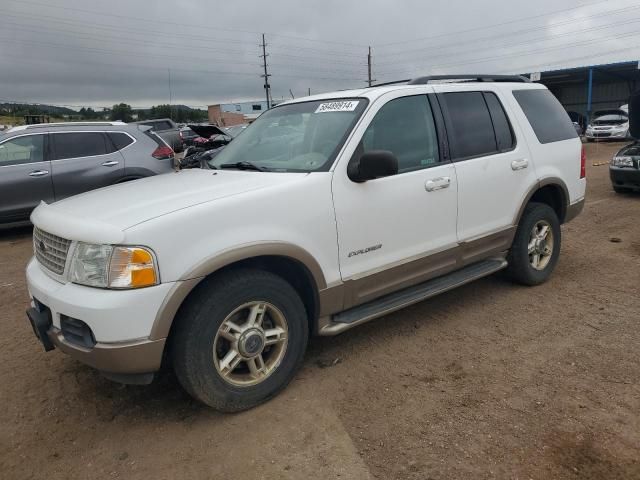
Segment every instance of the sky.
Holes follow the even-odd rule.
[[[367,53],[372,46],[372,79],[381,82],[431,74],[468,73],[522,73],[569,67],[640,59],[640,0],[486,0],[480,1],[458,0],[313,0],[170,0],[0,0],[0,102],[9,101],[101,108],[124,102],[140,109],[168,102],[206,109],[206,105],[264,99],[261,40],[264,32],[273,99],[279,100],[314,93],[366,86],[367,80]]]

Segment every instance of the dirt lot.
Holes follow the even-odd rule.
[[[120,387],[58,352],[45,354],[30,330],[24,312],[28,302],[23,271],[31,252],[29,229],[0,234],[0,477],[8,479],[126,478],[139,479],[205,478],[218,479],[244,478],[455,479],[640,479],[640,195],[615,195],[610,188],[606,166],[591,166],[595,162],[608,160],[619,145],[588,145],[588,200],[584,214],[564,228],[562,256],[552,281],[538,288],[523,288],[493,276],[333,338],[313,339],[302,371],[283,395],[257,409],[237,415],[220,415],[191,401],[168,373],[150,387]]]

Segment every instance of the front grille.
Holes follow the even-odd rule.
[[[54,273],[60,275],[64,273],[68,250],[70,245],[71,241],[46,232],[36,227],[33,229],[33,239],[35,256],[39,263]]]

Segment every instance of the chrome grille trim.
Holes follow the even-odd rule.
[[[67,256],[71,241],[44,231],[34,226],[33,235],[34,254],[40,264],[55,274],[60,275],[64,274]]]

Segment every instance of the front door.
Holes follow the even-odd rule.
[[[14,136],[0,144],[0,223],[9,223],[28,219],[30,212],[42,201],[49,203],[54,200],[50,163],[47,158],[47,137],[43,134]]]
[[[346,287],[345,308],[366,302],[384,294],[412,285],[453,269],[455,265],[457,198],[457,184],[455,170],[452,164],[443,160],[434,114],[436,108],[426,95],[401,96],[404,92],[395,92],[379,100],[366,115],[355,134],[360,136],[358,146],[350,159],[344,158],[334,171],[333,192],[337,224],[341,275]],[[389,150],[398,158],[399,174],[356,184],[347,177],[346,167],[349,161],[357,161],[356,157],[369,150]]]
[[[50,139],[52,143],[52,165],[55,196],[57,200],[98,188],[117,183],[124,175],[124,159],[120,152],[116,151],[110,139],[102,132],[74,132],[64,133],[50,133]]]

